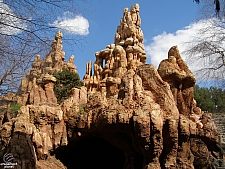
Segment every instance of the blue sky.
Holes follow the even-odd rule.
[[[73,46],[71,51],[71,45],[67,51],[68,46],[64,45],[64,51],[66,52],[66,56],[75,55],[75,65],[76,65],[81,78],[82,78],[85,73],[86,62],[95,60],[95,52],[99,51],[105,48],[105,46],[114,42],[114,36],[116,32],[117,26],[119,25],[120,19],[123,15],[123,10],[126,6],[129,8],[136,3],[140,4],[141,27],[143,31],[144,35],[145,43],[146,48],[154,42],[153,38],[164,33],[166,35],[170,33],[175,34],[179,30],[183,29],[195,21],[197,12],[199,6],[191,0],[172,0],[168,1],[160,0],[155,1],[139,0],[140,1],[134,0],[125,1],[117,0],[109,1],[103,0],[99,0],[91,1],[87,0],[84,2],[79,2],[80,6],[79,5],[80,9],[87,9],[82,12],[77,14],[81,16],[87,20],[89,25],[88,30],[89,33],[82,37],[85,37],[85,41],[81,41],[83,47]],[[147,63],[151,63],[151,58],[147,52],[148,56]],[[171,46],[168,46],[166,50],[168,51]],[[175,41],[173,45],[178,45]],[[63,33],[67,33],[66,32],[62,30]],[[167,56],[165,53],[165,59]],[[156,63],[153,65],[157,66]]]
[[[161,60],[167,57],[167,53],[170,47],[171,47],[177,44],[181,52],[185,50],[183,43],[186,41],[190,41],[190,36],[194,34],[204,23],[198,22],[194,23],[197,17],[197,13],[199,6],[191,0],[172,0],[168,1],[160,0],[155,1],[141,0],[115,0],[111,1],[107,0],[76,0],[77,8],[72,11],[64,11],[64,13],[58,13],[58,16],[53,16],[56,18],[51,18],[52,22],[48,24],[56,27],[61,30],[66,37],[73,38],[78,35],[81,40],[76,41],[78,45],[73,44],[63,43],[63,49],[66,54],[66,60],[68,60],[71,55],[75,55],[75,65],[77,66],[78,72],[82,80],[85,73],[86,67],[86,63],[91,60],[93,63],[95,60],[95,52],[105,49],[106,46],[114,42],[114,36],[116,32],[117,26],[119,26],[123,13],[124,8],[129,8],[137,3],[140,5],[141,27],[144,34],[144,40],[147,56],[147,63],[152,63],[156,68]],[[2,6],[5,6],[2,10],[8,10],[8,13],[13,14],[13,11],[6,6],[8,5],[4,5],[4,1],[0,0]],[[13,24],[21,25],[20,21],[13,21]],[[9,31],[2,27],[0,31]],[[11,18],[6,19],[7,23]],[[54,34],[52,34],[52,39],[54,38]],[[8,33],[13,33],[13,30]]]

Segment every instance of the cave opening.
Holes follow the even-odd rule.
[[[57,149],[55,153],[57,159],[61,161],[68,169],[88,169],[92,168],[103,169],[123,169],[125,161],[125,156],[123,151],[115,147],[108,142],[103,139],[96,137],[90,137],[92,138],[87,138],[83,139],[78,142],[74,143],[69,143],[66,147]]]

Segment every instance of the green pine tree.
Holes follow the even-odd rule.
[[[194,90],[194,97],[197,103],[197,106],[201,108],[204,111],[208,111],[212,113],[225,113],[225,90],[221,89],[222,88],[210,87],[211,88],[200,87],[197,85],[195,85]]]

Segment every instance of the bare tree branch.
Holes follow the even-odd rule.
[[[53,38],[58,28],[50,24],[52,23],[65,13],[80,14],[78,2],[87,3],[89,2],[85,0],[4,0],[4,2],[0,2],[0,70],[0,95],[7,93],[3,91],[17,91],[21,77],[25,75],[27,71],[31,64],[31,62],[38,53],[43,57],[51,47],[50,45]],[[72,46],[77,45],[82,47],[84,41],[85,43],[84,37],[77,35],[71,35],[68,38],[66,33],[64,39],[64,43],[68,43]]]

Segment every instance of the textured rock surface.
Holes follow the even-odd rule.
[[[55,35],[55,39],[52,43],[52,49],[43,60],[41,60],[39,54],[35,59],[32,65],[32,69],[27,73],[26,77],[22,78],[21,84],[19,90],[18,95],[9,94],[4,97],[4,101],[12,102],[16,102],[23,105],[19,111],[16,118],[12,119],[8,122],[4,123],[0,131],[1,135],[2,149],[1,153],[2,157],[6,153],[12,153],[18,168],[40,168],[63,168],[64,166],[61,162],[50,156],[50,153],[57,149],[59,147],[64,146],[68,144],[66,125],[64,118],[64,112],[61,110],[65,107],[64,105],[71,106],[67,99],[67,104],[64,103],[62,107],[58,104],[53,90],[56,79],[53,75],[54,72],[62,70],[63,68],[67,68],[71,71],[76,72],[76,67],[74,64],[74,55],[69,60],[67,64],[64,60],[64,53],[62,50],[62,34],[59,30]],[[69,101],[82,104],[87,103],[87,97],[86,88],[82,87],[81,89],[73,89]]]
[[[54,83],[56,82],[56,78],[53,76],[53,72],[62,70],[64,68],[68,68],[70,71],[77,72],[76,67],[74,64],[74,56],[71,56],[67,64],[65,61],[65,53],[62,49],[62,40],[63,34],[59,31],[55,34],[55,39],[52,43],[52,50],[47,54],[43,60],[41,60],[39,55],[37,55],[32,65],[32,69],[27,73],[26,77],[23,77],[22,80],[19,90],[18,95],[21,97],[18,97],[18,101],[17,102],[22,105],[30,104],[37,105],[57,105],[57,100],[54,94],[53,87],[54,89]]]
[[[124,15],[120,22],[115,37],[114,44],[110,44],[106,48],[95,54],[96,58],[93,67],[93,75],[91,62],[87,63],[84,79],[86,86],[79,89],[72,89],[70,95],[60,106],[55,104],[52,87],[55,81],[50,72],[53,68],[60,69],[65,65],[72,71],[76,70],[72,56],[68,63],[64,65],[61,43],[61,33],[57,33],[52,50],[41,63],[38,56],[34,62],[31,70],[21,84],[21,94],[29,94],[28,105],[22,107],[17,117],[3,124],[0,134],[3,145],[1,153],[12,153],[16,161],[21,168],[61,168],[65,166],[69,168],[77,168],[78,164],[76,160],[85,153],[82,163],[105,164],[102,157],[97,158],[99,151],[104,151],[103,156],[112,153],[112,149],[105,147],[105,141],[121,151],[124,156],[124,161],[119,168],[130,169],[144,168],[148,169],[183,168],[191,169],[201,167],[209,168],[212,164],[212,158],[218,158],[218,149],[216,145],[219,137],[210,114],[203,112],[197,107],[193,95],[193,87],[195,83],[195,79],[185,62],[181,58],[177,46],[172,47],[168,53],[168,59],[162,60],[157,71],[152,64],[146,64],[146,57],[143,44],[143,35],[140,25],[139,5],[135,4],[128,12],[128,8],[124,8]],[[41,65],[50,63],[54,58],[56,62],[48,69],[41,69]],[[91,144],[100,139],[104,140],[100,144]],[[113,168],[114,165],[107,164],[107,168]],[[91,160],[87,161],[89,154]],[[74,158],[76,153],[81,153]],[[88,146],[90,143],[93,147]]]
[[[32,168],[32,166],[35,166],[35,160],[45,160],[49,156],[50,152],[57,148],[61,146],[67,145],[67,138],[66,127],[65,123],[63,119],[63,113],[60,107],[39,106],[31,105],[21,107],[17,116],[18,117],[8,122],[3,124],[3,127],[1,128],[2,148],[6,150],[5,153],[12,153],[18,165],[24,168],[23,163],[30,166],[27,168]]]
[[[146,60],[146,54],[144,51],[143,38],[143,34],[140,25],[139,5],[137,4],[131,7],[130,12],[128,12],[128,8],[124,8],[124,14],[123,18],[121,18],[120,22],[120,26],[118,26],[117,31],[115,37],[114,44],[107,45],[105,49],[95,53],[96,59],[94,63],[94,73],[92,77],[92,63],[88,62],[86,66],[86,73],[84,77],[84,82],[88,87],[88,92],[101,91],[105,95],[109,96],[118,93],[118,87],[121,83],[121,80],[124,74],[128,70],[140,65],[144,64]]]

